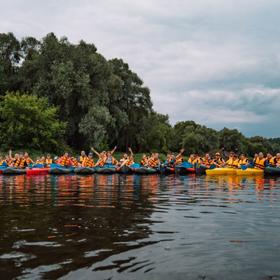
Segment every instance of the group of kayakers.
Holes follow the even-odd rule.
[[[114,149],[110,151],[105,151],[99,152],[92,148],[90,153],[86,154],[83,150],[78,158],[72,156],[67,152],[60,157],[52,158],[50,154],[40,157],[35,160],[32,160],[27,152],[23,153],[16,153],[13,156],[11,150],[7,156],[3,157],[0,156],[0,165],[5,165],[16,168],[25,168],[31,165],[43,165],[44,167],[48,167],[53,163],[69,167],[102,167],[108,165],[113,165],[119,168],[126,166],[131,166],[135,163],[134,159],[134,155],[131,148],[129,148],[129,153],[124,153],[119,161],[114,157],[114,153],[118,147],[114,147]],[[223,167],[234,168],[241,168],[241,166],[251,166],[259,169],[263,169],[267,166],[280,167],[280,152],[274,156],[268,153],[266,156],[262,153],[255,154],[254,158],[250,161],[243,153],[238,156],[235,152],[230,152],[226,160],[224,159],[220,152],[216,152],[212,158],[207,152],[203,157],[198,154],[191,154],[188,159],[188,163],[194,166],[204,166],[207,168],[219,168]],[[169,152],[166,157],[166,161],[160,161],[159,153],[143,154],[140,165],[144,167],[156,168],[162,165],[173,167],[182,164],[184,160],[183,154],[185,150],[181,149],[177,154]],[[94,160],[94,153],[97,157],[97,161]]]

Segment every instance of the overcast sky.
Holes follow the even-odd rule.
[[[257,134],[272,137],[280,136],[279,108],[280,100],[280,0],[274,0],[138,0],[47,0],[0,0],[0,32],[13,32],[17,37],[32,36],[40,38],[53,31],[58,37],[65,36],[72,42],[77,42],[81,39],[94,44],[107,59],[116,57],[123,58],[151,90],[151,96],[156,110],[169,115],[172,123],[182,120],[193,120],[214,128],[220,129],[224,127],[237,128],[249,136]]]

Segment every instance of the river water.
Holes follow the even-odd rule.
[[[161,176],[157,175],[141,176],[102,175],[84,176],[69,175],[65,176],[0,176],[0,279],[174,279],[280,279],[280,178],[249,177],[245,178],[231,177]]]

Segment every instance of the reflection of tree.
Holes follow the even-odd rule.
[[[6,260],[4,266],[0,265],[0,275],[4,268],[8,277],[20,275],[26,267],[32,269],[42,265],[49,265],[65,262],[62,269],[50,272],[47,277],[57,278],[74,269],[88,266],[95,262],[102,260],[113,254],[117,254],[131,249],[141,247],[147,244],[143,239],[147,238],[151,233],[149,226],[151,222],[150,217],[153,211],[153,198],[158,190],[159,182],[159,176],[122,176],[116,175],[108,176],[104,175],[80,176],[37,176],[31,177],[25,176],[5,177],[0,189],[2,196],[1,208],[2,212],[0,230],[0,248],[3,248],[2,254],[17,250],[27,254],[35,255],[36,258],[25,261],[18,267],[13,260]],[[15,243],[20,240],[25,240],[28,244],[18,243],[20,248],[12,248]],[[52,242],[45,246],[35,246],[37,242]],[[17,229],[29,229],[34,231],[21,231]],[[104,249],[108,251],[93,253]]]

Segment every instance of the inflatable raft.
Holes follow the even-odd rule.
[[[267,175],[280,176],[280,167],[267,167],[264,169],[264,173]]]
[[[132,168],[129,166],[124,165],[124,166],[116,168],[116,172],[122,174],[131,174],[132,172]]]
[[[95,168],[87,167],[78,167],[74,169],[74,172],[77,174],[85,175],[89,174],[93,174],[95,172]]]
[[[51,164],[49,172],[49,174],[58,174],[56,175],[63,174],[68,174],[74,171],[74,167],[68,167],[57,164]]]
[[[139,174],[145,174],[143,175],[147,174],[146,175],[150,174],[154,174],[158,173],[158,170],[154,168],[147,167],[141,166],[142,167],[138,167],[133,169],[134,173]]]
[[[6,167],[8,168],[3,169],[3,174],[6,175],[15,175],[22,174],[26,174],[26,170],[25,168],[23,169],[11,167]]]
[[[44,175],[49,173],[50,168],[29,168],[26,170],[26,174],[29,175]]]
[[[116,172],[116,166],[114,165],[105,165],[101,167],[97,167],[95,168],[96,172],[96,173],[101,174],[112,174]]]

